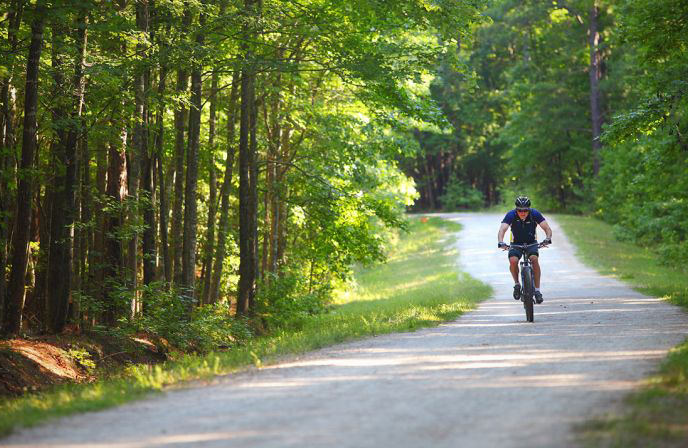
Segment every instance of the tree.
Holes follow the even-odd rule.
[[[195,296],[196,254],[197,210],[197,196],[198,166],[202,104],[202,56],[204,41],[205,14],[201,12],[195,38],[196,48],[191,76],[191,104],[189,116],[189,129],[186,164],[186,173],[183,239],[182,266],[182,287],[191,298]]]
[[[242,46],[241,102],[240,125],[239,158],[240,237],[240,250],[239,285],[237,307],[237,314],[248,314],[254,302],[255,295],[257,267],[257,192],[256,143],[255,139],[256,127],[256,114],[255,84],[256,70],[254,58],[256,52],[252,47],[252,40],[257,33],[254,27],[254,22],[259,17],[261,10],[261,0],[245,0],[245,13],[248,21],[243,30],[245,42]]]
[[[74,227],[76,203],[75,199],[78,156],[77,151],[78,139],[83,130],[80,122],[84,96],[83,87],[83,66],[86,47],[86,10],[82,7],[76,12],[75,50],[72,63],[74,75],[70,83],[65,79],[64,68],[66,51],[64,39],[68,32],[60,22],[53,22],[53,76],[55,85],[56,99],[53,111],[53,120],[57,127],[57,141],[54,146],[55,154],[55,172],[60,174],[56,176],[52,196],[50,242],[48,270],[48,308],[49,319],[48,326],[53,333],[61,332],[67,321],[71,289]]]
[[[42,0],[38,0],[35,6],[33,21],[31,27],[31,39],[28,52],[26,74],[26,82],[24,106],[24,116],[20,170],[20,178],[17,190],[17,209],[11,251],[11,269],[5,305],[3,332],[7,334],[17,334],[21,328],[24,299],[24,281],[26,273],[31,213],[31,200],[33,192],[33,181],[30,172],[33,166],[34,156],[36,148],[36,118],[38,103],[38,78],[41,52],[43,47],[43,33],[47,9],[45,4]]]

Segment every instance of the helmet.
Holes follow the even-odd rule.
[[[529,198],[525,196],[518,196],[515,201],[515,205],[517,209],[529,209],[531,205],[531,202]]]

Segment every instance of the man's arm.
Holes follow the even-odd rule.
[[[552,235],[552,231],[550,227],[547,222],[548,221],[543,221],[538,225],[545,231],[546,237],[546,238],[551,240]]]
[[[498,232],[498,243],[503,241],[506,232],[509,228],[509,224],[502,222]]]

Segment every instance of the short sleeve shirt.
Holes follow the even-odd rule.
[[[515,209],[508,212],[505,216],[502,222],[508,224],[511,228],[513,243],[518,244],[530,244],[536,242],[536,226],[545,220],[544,216],[536,209],[531,208],[529,213],[525,220],[520,220]]]

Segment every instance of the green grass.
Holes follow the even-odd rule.
[[[349,293],[339,295],[335,305],[330,312],[312,317],[301,322],[298,328],[285,329],[273,334],[255,339],[246,345],[228,351],[199,356],[185,356],[175,361],[152,367],[146,366],[132,367],[118,377],[89,384],[75,384],[58,387],[51,391],[0,402],[0,435],[9,433],[16,426],[30,426],[53,417],[111,407],[163,389],[167,386],[187,380],[208,378],[214,375],[229,373],[252,365],[259,366],[275,362],[285,355],[298,354],[338,343],[386,333],[409,331],[438,324],[453,319],[491,295],[491,288],[456,270],[457,252],[447,249],[452,243],[451,233],[461,228],[456,224],[436,218],[426,220],[415,217],[411,220],[410,233],[400,235],[394,245],[387,265],[356,269],[356,285]]]
[[[582,441],[588,447],[685,447],[688,442],[688,340],[673,349],[656,374],[649,378],[640,390],[631,394],[626,400],[624,409],[620,415],[611,415],[591,420],[581,427]],[[556,216],[557,220],[562,226],[567,235],[576,246],[579,254],[586,262],[603,273],[614,275],[639,291],[649,295],[664,298],[677,305],[688,308],[688,277],[686,268],[662,265],[660,256],[649,249],[615,240],[611,226],[595,219],[575,216]]]

